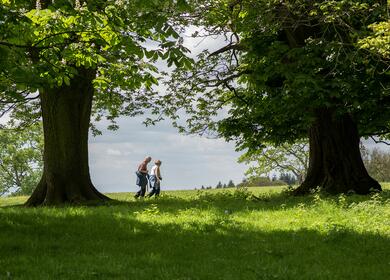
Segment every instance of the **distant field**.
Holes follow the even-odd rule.
[[[55,207],[27,208],[20,206],[28,197],[0,198],[0,279],[194,279],[390,279],[390,184],[383,184],[385,189],[382,193],[365,196],[328,196],[318,193],[303,197],[290,197],[282,187],[249,188],[245,190],[227,189],[192,191],[165,191],[162,197],[135,201],[131,193],[108,194],[119,201],[96,207]]]

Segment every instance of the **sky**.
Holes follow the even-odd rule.
[[[147,156],[151,156],[153,160],[149,165],[150,169],[154,160],[158,159],[162,161],[161,171],[163,176],[162,189],[191,189],[216,185],[220,181],[227,184],[230,179],[237,183],[241,182],[247,167],[243,164],[238,164],[237,160],[240,154],[235,151],[234,143],[227,143],[221,139],[210,139],[193,135],[187,135],[179,134],[177,130],[171,126],[169,121],[160,122],[155,126],[145,127],[142,123],[144,116],[132,118],[128,117],[122,117],[117,120],[120,127],[118,131],[105,131],[106,124],[98,124],[100,129],[104,131],[102,136],[90,137],[90,167],[92,180],[100,191],[107,192],[137,191],[135,172],[140,162]],[[185,46],[190,49],[193,57],[204,49],[211,51],[217,50],[225,45],[224,40],[217,38],[195,39],[190,36],[196,29],[190,28],[183,34]],[[165,65],[159,65],[162,70],[167,71]]]
[[[153,161],[158,159],[162,161],[161,169],[162,175],[162,189],[191,189],[210,186],[215,186],[218,182],[227,183],[230,179],[236,183],[241,182],[247,166],[236,163],[239,153],[235,152],[234,143],[227,143],[221,139],[212,139],[191,135],[181,135],[167,122],[160,123],[155,126],[145,127],[142,123],[143,117],[121,118],[118,123],[121,128],[117,131],[104,131],[103,135],[90,138],[89,152],[91,176],[94,183],[99,190],[105,192],[115,192],[134,191],[138,190],[135,184],[136,179],[135,172],[140,162],[147,156],[151,156],[153,160],[147,167],[151,168]]]

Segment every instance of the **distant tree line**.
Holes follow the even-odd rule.
[[[244,187],[267,186],[273,186],[292,185],[297,183],[297,177],[290,173],[286,172],[283,172],[278,175],[274,174],[271,178],[266,176],[252,176],[248,178],[243,178],[240,183],[236,184],[231,180],[228,181],[228,183],[223,183],[220,180],[215,187],[209,186],[205,187],[203,184],[200,189],[211,189],[215,188],[216,189],[240,187]]]
[[[252,187],[275,186],[292,185],[296,183],[297,182],[297,178],[292,174],[288,173],[280,173],[278,177],[275,173],[270,179],[270,177],[264,176],[252,176],[248,178],[244,178],[241,183],[237,184],[237,187]]]
[[[292,185],[297,184],[301,184],[304,179],[307,172],[309,156],[307,143],[302,142],[279,146],[265,146],[262,150],[258,150],[257,153],[249,153],[243,154],[238,161],[252,165],[246,172],[247,177],[238,186],[248,185],[249,186],[269,186],[285,184]],[[364,164],[370,176],[381,182],[390,182],[390,152],[386,152],[377,148],[371,149],[367,149],[362,143],[360,147]],[[273,175],[270,179],[268,175],[272,172],[278,172],[279,176]]]
[[[304,178],[300,177],[307,171],[299,165],[294,169],[297,170],[302,168],[302,172],[298,173],[298,177],[291,171],[294,167],[293,161],[297,159],[292,156],[288,158],[289,163],[285,169],[281,168],[280,167],[287,162],[286,158],[281,159],[282,149],[275,153],[277,157],[264,156],[258,155],[258,157],[253,157],[252,162],[256,160],[258,165],[255,167],[251,167],[247,172],[248,178],[244,178],[241,182],[235,185],[231,179],[227,184],[220,181],[218,183],[215,187],[216,189],[223,188],[266,186],[273,186],[292,185],[299,184]],[[390,182],[390,152],[386,152],[382,150],[375,148],[371,150],[362,145],[360,147],[364,164],[365,165],[370,176],[381,182]],[[263,161],[268,163],[273,162],[278,162],[279,168],[269,169],[269,166],[265,169],[261,168],[268,165],[258,163]],[[278,176],[275,174],[271,177],[261,174],[266,174],[271,171],[281,171]],[[292,145],[290,150],[301,148],[296,145]],[[303,157],[306,152],[302,147],[300,155]],[[201,189],[211,189],[214,187],[210,186],[206,187],[202,185]],[[243,162],[244,157],[241,157],[240,161]],[[283,148],[285,152],[288,149]],[[251,161],[246,159],[247,163]],[[273,148],[275,152],[277,150]]]
[[[219,181],[215,188],[231,188],[235,187],[235,185],[233,181],[231,180],[230,179],[226,185],[226,183],[222,184],[221,181]]]
[[[235,186],[234,182],[232,181],[234,180],[229,180],[228,183],[222,183],[220,180],[214,188],[216,189],[225,188],[234,188]],[[203,184],[200,189],[213,189],[213,187],[211,185],[207,187],[206,188]],[[196,187],[195,189],[197,189]]]

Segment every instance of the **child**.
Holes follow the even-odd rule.
[[[160,168],[162,162],[160,160],[156,160],[155,163],[150,172],[150,176],[149,178],[150,184],[152,188],[151,192],[148,195],[149,198],[155,194],[156,197],[159,196],[160,192],[160,182],[162,179],[161,175]]]

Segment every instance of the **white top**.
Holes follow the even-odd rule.
[[[156,165],[154,165],[151,170],[150,173],[151,175],[155,175],[157,177],[158,176],[157,171],[158,166]]]

